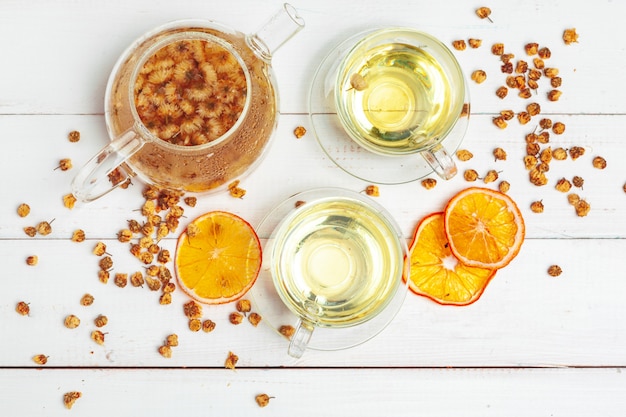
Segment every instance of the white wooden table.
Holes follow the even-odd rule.
[[[142,204],[141,183],[70,211],[61,204],[76,170],[54,170],[61,158],[71,158],[77,168],[108,141],[103,114],[104,87],[114,62],[129,43],[144,32],[167,21],[190,17],[212,19],[249,33],[281,6],[281,1],[238,0],[223,4],[205,1],[0,1],[0,130],[3,195],[0,199],[0,258],[2,266],[0,304],[0,416],[49,416],[292,415],[409,416],[421,415],[510,416],[623,416],[626,409],[626,218],[625,167],[626,85],[623,80],[626,3],[619,1],[505,1],[486,3],[460,1],[294,1],[307,27],[280,50],[273,61],[281,96],[281,116],[274,142],[262,165],[241,183],[248,192],[243,200],[220,194],[201,197],[195,209],[187,208],[185,222],[211,209],[230,210],[256,225],[273,206],[293,193],[320,186],[339,186],[359,191],[369,184],[345,174],[323,153],[312,134],[296,140],[292,132],[299,125],[309,128],[305,97],[316,67],[334,45],[358,31],[381,25],[407,25],[430,32],[449,44],[456,39],[481,38],[481,48],[455,52],[467,75],[479,68],[489,73],[485,84],[471,83],[472,113],[464,147],[474,152],[473,160],[458,163],[460,170],[475,168],[481,176],[492,168],[511,184],[510,194],[520,205],[527,224],[526,240],[518,257],[497,275],[478,302],[468,307],[445,307],[410,293],[397,317],[382,334],[357,348],[333,352],[307,351],[299,361],[287,356],[286,342],[266,326],[230,325],[228,316],[235,306],[204,307],[204,315],[218,323],[214,333],[190,332],[181,305],[188,300],[178,289],[170,306],[159,305],[157,292],[99,283],[97,258],[90,252],[98,239],[107,243],[119,269],[141,268],[116,239],[117,232]],[[501,109],[523,110],[525,103],[514,94],[502,101],[493,93],[505,80],[489,46],[499,41],[518,58],[524,56],[524,44],[534,41],[551,49],[550,65],[560,69],[563,95],[558,102],[547,102],[544,87],[536,98],[545,117],[566,123],[566,133],[552,137],[552,147],[582,146],[587,150],[583,158],[552,162],[547,187],[530,185],[522,160],[525,150],[524,136],[536,126],[536,120],[523,127],[513,119],[506,130],[496,129],[491,120]],[[418,183],[380,187],[379,201],[394,215],[408,239],[420,217],[437,210],[456,192],[471,185],[461,175],[428,191]],[[592,205],[588,217],[579,217],[554,185],[559,178],[584,177],[584,188],[576,191]],[[101,347],[89,339],[95,316],[107,314],[106,341]],[[52,234],[28,238],[21,228],[54,218]],[[170,332],[181,338],[170,359],[162,358],[156,350]],[[576,27],[581,42],[566,46],[561,38],[564,28]],[[69,412],[63,405],[63,393],[79,390],[83,395]],[[478,19],[473,11],[480,6],[491,6],[493,23]],[[236,370],[223,369],[229,350],[240,356]],[[69,313],[83,320],[78,328],[70,331],[62,323]],[[266,408],[259,408],[253,398],[262,392],[274,397]],[[24,201],[33,209],[27,218],[18,218],[15,208]],[[30,316],[21,316],[14,311],[17,301],[29,302]],[[494,161],[492,150],[499,145],[509,153],[506,161]],[[86,232],[87,242],[75,243],[69,239],[78,227]],[[594,156],[603,156],[609,165],[603,171],[591,167]],[[546,209],[541,215],[530,212],[529,204],[542,199]],[[84,293],[95,295],[94,305],[85,308],[78,303]],[[552,263],[562,266],[562,276],[552,277],[545,272]],[[71,130],[81,131],[81,142],[71,144],[66,137]],[[35,354],[50,356],[45,367],[32,362]],[[28,255],[38,255],[38,266],[25,265]],[[163,244],[173,252],[176,239],[172,236]]]

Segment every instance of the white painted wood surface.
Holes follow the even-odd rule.
[[[481,49],[455,52],[467,74],[478,68],[488,71],[488,80],[480,85],[471,83],[472,115],[464,146],[476,156],[458,167],[483,173],[495,168],[511,185],[510,195],[519,203],[527,223],[527,238],[517,259],[497,275],[477,303],[464,308],[444,307],[409,293],[399,315],[382,334],[357,348],[335,352],[307,351],[299,361],[286,355],[286,342],[265,326],[231,325],[227,319],[234,306],[205,307],[204,316],[218,323],[214,333],[190,333],[181,308],[187,298],[178,290],[170,307],[158,305],[158,294],[141,288],[119,288],[97,282],[97,260],[90,251],[97,240],[106,241],[118,267],[130,272],[141,267],[114,237],[141,204],[140,184],[70,211],[61,205],[75,171],[54,170],[60,158],[71,158],[78,167],[107,142],[102,105],[107,76],[121,50],[144,31],[170,20],[193,17],[213,19],[249,33],[282,4],[278,1],[233,1],[228,6],[206,1],[56,1],[0,1],[0,138],[3,148],[0,158],[4,194],[0,201],[0,258],[2,265],[0,300],[0,414],[5,416],[108,415],[275,415],[339,413],[360,416],[401,415],[469,415],[622,416],[626,405],[626,260],[626,179],[624,133],[626,122],[626,88],[619,75],[626,64],[624,25],[611,23],[626,15],[626,3],[617,1],[504,1],[493,4],[457,0],[444,2],[293,1],[308,26],[279,51],[273,61],[281,96],[281,117],[273,145],[259,168],[241,183],[248,192],[242,201],[219,193],[201,197],[198,206],[185,212],[188,220],[212,208],[233,211],[256,225],[275,204],[293,193],[320,186],[338,186],[361,191],[368,184],[347,175],[325,156],[310,133],[297,141],[291,132],[298,124],[310,128],[306,111],[307,89],[317,65],[338,41],[372,26],[404,24],[431,32],[449,44],[453,39],[483,38]],[[561,69],[563,98],[554,104],[538,96],[544,115],[567,124],[566,134],[552,137],[552,147],[584,146],[587,152],[581,159],[552,162],[549,186],[538,188],[529,183],[521,159],[525,152],[524,135],[533,128],[513,121],[504,132],[491,125],[492,116],[504,108],[523,109],[524,103],[515,96],[500,100],[492,93],[505,80],[488,48],[497,41],[521,58],[524,44],[533,40],[551,48],[550,64]],[[398,221],[408,239],[421,216],[441,209],[448,197],[471,184],[458,177],[427,191],[417,183],[381,187],[380,201]],[[585,177],[585,187],[578,192],[592,204],[589,216],[580,219],[553,185],[558,178]],[[98,313],[109,316],[105,346],[98,346],[88,338]],[[23,227],[54,218],[52,235],[28,239],[22,231]],[[181,341],[170,360],[155,351],[168,333],[177,333]],[[565,46],[560,36],[566,27],[577,27],[581,43]],[[84,393],[70,412],[63,407],[62,393],[75,390]],[[236,371],[222,369],[229,350],[241,357]],[[474,8],[490,5],[494,23],[477,19]],[[73,331],[62,326],[66,314],[78,315],[83,323]],[[258,408],[253,397],[262,391],[275,397],[265,409]],[[31,315],[22,317],[13,310],[20,299],[30,303]],[[77,227],[85,230],[88,240],[81,244],[68,240]],[[508,152],[508,160],[495,162],[490,152],[498,145]],[[14,211],[22,201],[31,205],[32,213],[22,220]],[[600,154],[609,162],[605,171],[592,168],[591,159]],[[544,200],[546,212],[534,215],[528,208],[533,200]],[[546,268],[557,263],[565,270],[559,278],[548,277]],[[48,365],[39,368],[30,357],[38,353],[49,355]],[[79,299],[87,291],[96,297],[92,307],[79,306]],[[83,133],[80,143],[68,143],[67,132],[75,129]],[[37,267],[26,266],[24,259],[33,254],[40,256]],[[174,237],[164,243],[173,251]]]

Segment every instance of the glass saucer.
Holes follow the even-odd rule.
[[[262,265],[258,278],[248,294],[254,308],[262,317],[262,323],[268,326],[285,340],[285,344],[289,345],[289,340],[280,334],[280,326],[291,326],[296,329],[299,319],[282,301],[274,286],[270,265],[270,255],[274,241],[274,232],[278,225],[296,209],[296,203],[302,201],[311,201],[335,195],[342,195],[355,192],[337,188],[321,188],[306,191],[293,195],[276,206],[261,222],[256,230],[262,245],[263,255]],[[359,345],[378,335],[391,321],[397,314],[403,303],[408,290],[407,280],[403,280],[385,309],[377,315],[365,322],[351,327],[335,328],[316,327],[313,333],[307,349],[326,351],[341,350]],[[376,202],[368,200],[368,204],[386,216],[390,216],[388,212]],[[398,229],[402,244],[406,245],[405,240]]]
[[[385,156],[369,151],[353,141],[342,126],[336,111],[334,100],[335,83],[338,69],[342,60],[362,38],[378,29],[359,33],[338,44],[323,60],[315,73],[308,95],[308,112],[312,131],[323,150],[336,165],[349,174],[364,181],[380,184],[400,184],[415,181],[433,173],[433,168],[418,154],[395,156]],[[469,111],[468,116],[460,118],[442,143],[450,155],[457,150],[463,139],[469,122]],[[469,107],[469,89],[466,81],[465,86],[465,102]]]

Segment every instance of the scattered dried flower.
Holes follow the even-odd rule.
[[[517,113],[517,118],[519,123],[523,125],[524,125],[530,122],[531,118],[530,114],[528,112],[524,111]]]
[[[259,314],[255,312],[252,312],[248,317],[248,321],[255,327],[261,322],[262,318],[263,317]]]
[[[235,354],[233,352],[229,351],[227,358],[225,362],[225,367],[228,369],[232,369],[234,370],[239,359],[239,357]]]
[[[559,73],[559,69],[557,68],[544,68],[544,75],[548,77],[548,78],[552,78],[556,77]]]
[[[294,136],[298,139],[302,138],[306,133],[306,129],[302,126],[297,126],[294,130]]]
[[[532,212],[537,213],[542,213],[544,210],[544,206],[542,202],[543,201],[535,201],[531,203],[530,208]]]
[[[184,200],[185,204],[189,206],[190,207],[195,207],[197,203],[197,198],[195,197],[191,197],[191,196],[189,197],[185,197]]]
[[[86,238],[85,233],[82,229],[78,229],[74,231],[72,236],[71,239],[72,242],[76,242],[78,243],[83,242]]]
[[[67,409],[71,409],[74,405],[77,400],[82,397],[82,393],[78,391],[72,391],[64,394],[63,398],[63,402],[65,406]]]
[[[172,296],[171,292],[164,292],[159,298],[159,304],[162,305],[167,305],[171,304],[172,300]],[[191,327],[191,321],[190,323],[190,329]]]
[[[69,131],[68,138],[69,141],[74,143],[79,141],[80,139],[80,132],[75,130],[70,132]]]
[[[94,323],[96,326],[97,327],[101,327],[105,326],[108,322],[108,317],[104,315],[99,315],[94,319]]]
[[[105,254],[106,252],[106,244],[100,241],[101,242],[97,242],[92,252],[97,256],[101,256]]]
[[[73,167],[71,159],[67,158],[66,158],[59,160],[59,164],[57,168],[61,170],[62,171],[66,171],[72,168]]]
[[[202,321],[202,330],[207,333],[211,332],[215,329],[216,325],[216,323],[209,319]]]
[[[368,185],[365,189],[366,196],[367,195],[371,197],[379,197],[380,195],[380,191],[378,186],[374,185]]]
[[[437,180],[433,178],[426,178],[421,181],[421,185],[426,189],[429,190],[433,188],[437,185]]]
[[[128,274],[126,273],[116,273],[114,277],[114,281],[115,285],[121,288],[127,287],[126,286],[128,282]]]
[[[16,305],[15,309],[17,313],[24,316],[29,315],[30,311],[30,309],[29,304],[23,301],[19,301]]]
[[[279,333],[288,339],[290,339],[295,333],[295,329],[293,326],[289,325],[281,325],[279,328]]]
[[[356,73],[353,73],[350,78],[350,82],[351,88],[355,89],[356,91],[360,91],[365,90],[368,86],[368,84],[364,77],[360,74]]]
[[[29,204],[23,203],[19,205],[17,209],[17,213],[19,217],[27,217],[30,212],[30,206],[28,205]]]
[[[41,221],[36,227],[37,232],[41,235],[44,236],[48,235],[52,232],[52,228],[50,222],[45,221]]]
[[[490,17],[491,13],[491,9],[488,7],[479,7],[475,12],[477,16],[481,19],[485,19],[486,18],[491,22],[493,22]]]
[[[563,192],[568,192],[571,188],[571,182],[565,178],[562,178],[557,181],[557,183],[555,187],[558,191]]]
[[[77,328],[80,324],[80,319],[76,316],[72,314],[69,315],[64,318],[64,325],[66,328],[73,329]]]
[[[461,161],[466,161],[470,160],[473,156],[473,155],[470,151],[463,149],[456,151],[456,157]]]
[[[202,323],[200,319],[194,318],[195,319],[190,319],[188,322],[188,327],[192,332],[196,332],[200,330],[202,327]]]
[[[249,300],[245,299],[241,299],[237,301],[236,306],[237,311],[244,313],[250,312],[251,310],[251,303]]]
[[[555,149],[554,149],[552,153],[553,158],[557,160],[563,160],[567,159],[567,151],[564,149],[560,147]]]
[[[469,38],[468,41],[469,46],[474,49],[479,48],[482,44],[482,40],[480,39],[473,38]]]
[[[578,176],[574,176],[572,180],[573,185],[578,188],[582,188],[584,184],[584,180],[582,177]]]
[[[483,70],[475,70],[471,75],[471,79],[478,84],[482,83],[486,80],[487,76],[486,72]]]
[[[472,182],[477,180],[478,178],[478,172],[473,169],[469,169],[464,171],[464,179],[469,182]]]
[[[512,110],[503,110],[499,112],[502,118],[506,121],[512,120],[515,115],[514,111]]]
[[[501,55],[503,55],[504,51],[504,44],[502,43],[496,43],[492,45],[491,50],[492,54],[500,56]]]
[[[560,266],[556,265],[551,265],[548,269],[548,274],[553,277],[556,277],[562,274],[562,269]]]
[[[77,201],[76,197],[72,194],[70,193],[63,196],[63,205],[70,210],[73,209]]]
[[[239,186],[240,180],[236,180],[229,184],[228,187],[229,193],[232,197],[237,198],[242,198],[246,195],[246,190],[240,187]]]
[[[606,160],[602,157],[601,156],[597,156],[593,158],[592,163],[593,167],[599,169],[605,169],[607,165],[607,164]]]
[[[562,91],[558,90],[555,89],[548,92],[547,97],[549,101],[557,101],[559,100],[561,95],[562,95]]]
[[[505,129],[508,125],[503,116],[500,116],[493,118],[493,122],[497,127],[501,129]]]
[[[178,346],[179,342],[178,343],[178,338],[177,334],[171,334],[167,336],[165,340],[165,345],[167,346],[174,347]]]
[[[551,57],[551,52],[549,48],[547,47],[543,47],[538,50],[538,56],[542,59],[547,59]]]
[[[271,397],[266,394],[260,394],[255,397],[255,400],[259,407],[266,407],[269,403],[270,399],[274,397]]]
[[[94,301],[94,297],[90,294],[86,293],[87,294],[84,294],[80,301],[80,304],[83,306],[88,306],[92,305]]]
[[[577,43],[579,35],[577,33],[575,28],[567,28],[569,29],[565,29],[562,36],[563,40],[566,45],[569,45],[573,43]]]
[[[585,148],[576,146],[574,146],[569,149],[569,151],[570,157],[574,160],[575,160],[585,154]]]
[[[184,304],[183,307],[183,311],[186,317],[190,319],[196,319],[201,317],[202,315],[202,306],[198,303],[193,300],[190,300],[190,301]]]
[[[36,255],[31,255],[26,258],[26,264],[30,266],[36,266],[38,263],[38,256]]]
[[[171,358],[172,356],[172,350],[170,346],[166,345],[163,345],[158,348],[158,350],[159,354],[165,358]]]
[[[580,217],[584,217],[589,213],[590,209],[590,204],[586,201],[581,199],[577,202],[575,206],[576,214]]]
[[[465,50],[467,45],[465,41],[465,40],[460,39],[462,40],[454,40],[452,43],[453,48],[456,50],[461,51]]]
[[[47,356],[43,354],[39,354],[32,357],[33,362],[39,365],[43,365],[47,364],[47,363],[49,356]]]
[[[568,203],[571,205],[575,206],[580,201],[580,197],[578,194],[574,193],[570,193],[567,197],[568,199]]]
[[[538,51],[538,44],[536,43],[527,43],[525,46],[525,50],[527,55],[529,56],[536,55]]]
[[[498,172],[494,170],[489,170],[483,179],[483,181],[485,184],[493,182],[497,180],[498,178]]]
[[[498,186],[499,191],[503,193],[507,193],[510,189],[510,183],[506,181],[501,181]]]
[[[508,92],[508,88],[504,86],[500,86],[496,91],[496,96],[501,99],[503,99],[507,96]]]
[[[243,316],[241,313],[237,312],[232,312],[229,316],[229,320],[231,324],[237,325],[241,324],[243,320]]]

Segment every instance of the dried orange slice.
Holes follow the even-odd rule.
[[[254,283],[259,273],[262,260],[262,252],[260,243],[255,231],[245,220],[231,213],[220,211],[214,211],[205,214],[192,221],[178,239],[175,258],[175,271],[179,284],[187,294],[198,301],[209,304],[219,304],[236,300],[245,294]]]
[[[467,305],[476,301],[482,294],[486,286],[495,274],[495,270],[468,266],[461,263],[451,252],[444,229],[444,213],[433,213],[421,220],[416,229],[410,248],[410,277],[409,288],[415,293],[429,298],[441,304],[458,305]]]
[[[452,252],[464,265],[495,269],[504,267],[517,255],[523,242],[525,234],[525,226],[520,210],[512,199],[505,194],[485,188],[471,187],[456,194],[448,203],[445,209],[444,228]]]

